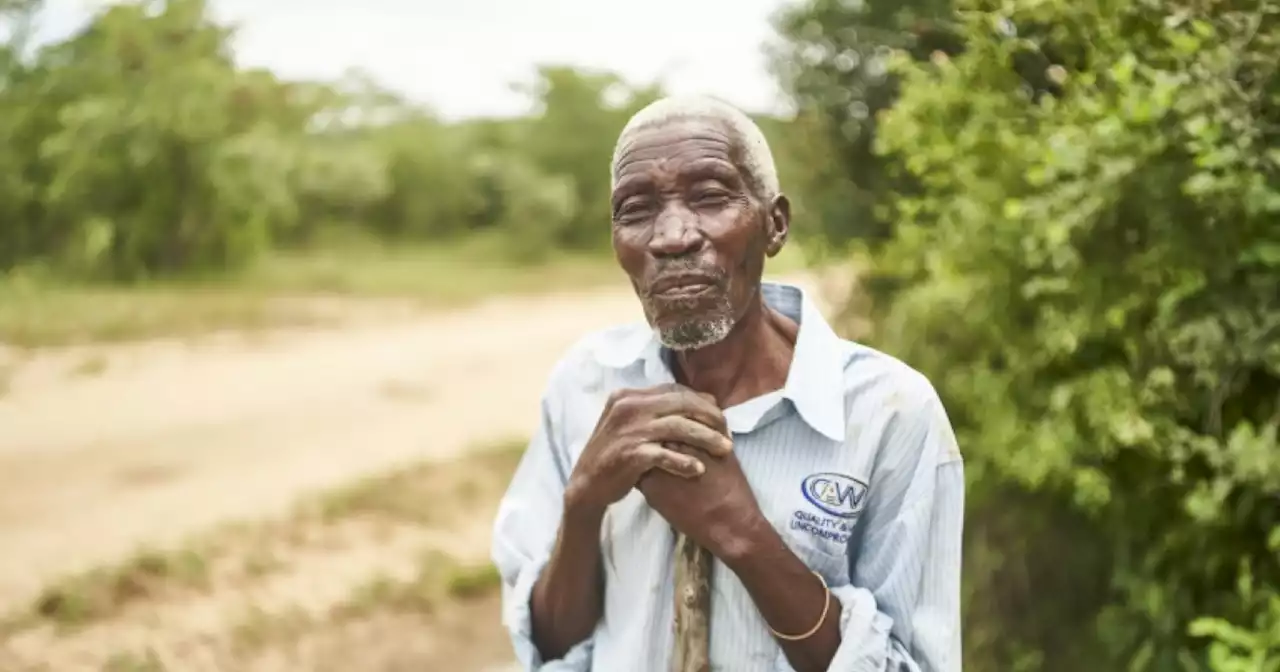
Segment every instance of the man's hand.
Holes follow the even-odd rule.
[[[655,471],[643,478],[639,486],[649,505],[674,527],[727,564],[734,560],[762,541],[768,542],[776,533],[763,515],[735,455],[729,453],[719,457],[705,460],[705,474],[693,481]]]
[[[681,481],[696,479],[704,473],[707,456],[724,456],[731,452],[732,444],[723,414],[710,398],[676,383],[645,389],[616,391],[610,398],[570,477],[565,494],[567,506],[572,505],[587,511],[602,512],[609,505],[623,498],[650,471],[659,472]],[[681,451],[666,446],[681,446]]]

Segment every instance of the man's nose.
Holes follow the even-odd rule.
[[[704,238],[698,224],[696,215],[686,209],[677,205],[666,208],[657,218],[649,245],[649,250],[654,256],[661,257],[681,256],[697,250],[703,245]]]

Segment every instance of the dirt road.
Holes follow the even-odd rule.
[[[18,363],[0,405],[0,611],[25,599],[51,578],[120,558],[146,545],[169,545],[220,522],[269,517],[285,512],[301,495],[412,462],[453,457],[478,442],[528,435],[536,419],[536,403],[550,366],[576,338],[592,328],[641,318],[630,290],[620,288],[581,294],[493,301],[458,313],[355,324],[343,329],[253,337],[233,336],[200,343],[152,343],[46,352]]]
[[[477,442],[527,434],[536,420],[536,402],[549,367],[573,340],[592,327],[639,318],[633,297],[621,290],[494,302],[458,313],[352,326],[342,330],[217,339],[206,344],[154,343],[42,353],[19,364],[0,406],[0,609],[26,598],[49,578],[124,556],[142,545],[178,543],[183,537],[222,521],[267,517],[284,511],[302,494],[414,461],[452,456]]]

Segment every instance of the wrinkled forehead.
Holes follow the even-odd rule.
[[[741,177],[741,147],[725,124],[713,120],[695,119],[680,119],[642,128],[630,133],[616,151],[613,169],[615,191],[639,181],[644,182],[674,180],[705,174],[712,176]]]

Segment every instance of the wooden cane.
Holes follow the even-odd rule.
[[[709,654],[710,644],[709,634],[711,597],[710,585],[713,556],[707,550],[702,548],[683,534],[676,532],[675,548],[674,584],[675,602],[674,618],[675,638],[671,672],[710,672]]]

